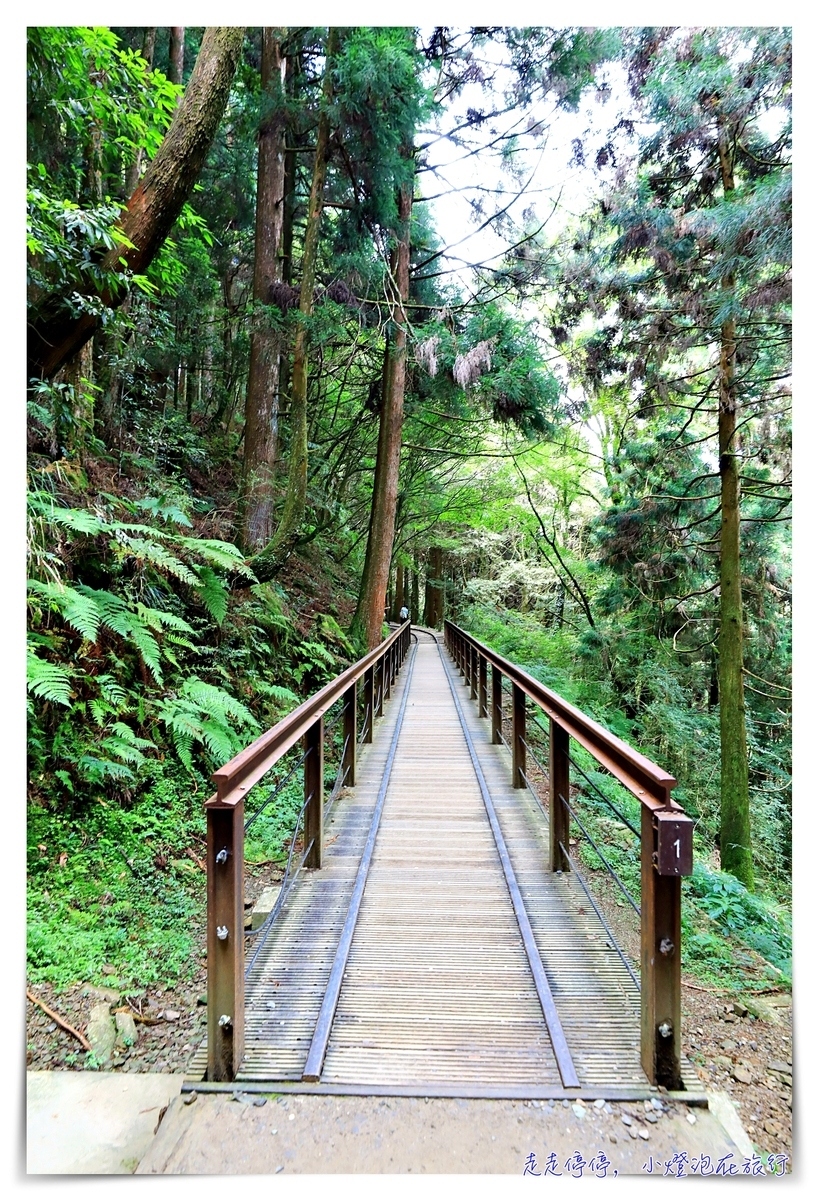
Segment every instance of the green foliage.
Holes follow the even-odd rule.
[[[189,771],[193,770],[191,748],[196,742],[204,745],[217,766],[235,755],[247,743],[247,731],[259,732],[260,726],[247,707],[223,690],[194,677],[186,680],[181,686],[177,695],[168,696],[157,709],[157,716],[169,731],[180,759]]]

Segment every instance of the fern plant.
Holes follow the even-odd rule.
[[[185,681],[176,695],[166,698],[159,707],[157,715],[169,733],[180,759],[189,771],[193,771],[192,749],[197,743],[204,747],[216,764],[220,765],[235,755],[247,742],[249,733],[259,733],[260,725],[246,706],[223,690],[198,678],[194,677]]]

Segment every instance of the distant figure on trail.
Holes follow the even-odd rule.
[[[406,621],[409,617],[409,612],[408,608],[404,605],[399,612],[399,618],[401,622]]]

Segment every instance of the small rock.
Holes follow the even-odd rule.
[[[171,1022],[179,1020],[180,1016],[180,1012],[175,1010],[167,1009],[164,1013],[165,1020]]]
[[[613,1115],[614,1110],[610,1103],[606,1102],[604,1105],[604,1112],[608,1115]]]
[[[114,975],[116,974],[116,967],[111,964],[103,964],[101,969],[103,974],[107,976]]]
[[[748,1068],[741,1066],[736,1066],[733,1071],[733,1077],[735,1080],[744,1084],[748,1084],[752,1083],[753,1079],[752,1073]]]
[[[618,1139],[617,1138],[615,1134],[610,1134],[609,1137],[609,1141],[613,1144],[617,1144]]]
[[[621,1118],[623,1124],[629,1127],[632,1126],[633,1122],[631,1118],[627,1114],[623,1114]]]
[[[584,1120],[586,1114],[583,1106],[578,1103],[575,1103],[571,1106],[576,1117],[581,1120]]]
[[[121,999],[121,993],[115,990],[106,988],[99,988],[89,984],[84,984],[81,990],[81,995],[114,1006],[119,1004]]]
[[[792,1066],[782,1061],[774,1060],[767,1063],[768,1070],[774,1071],[784,1074],[792,1075]]]
[[[733,1007],[736,1014],[740,1017],[744,1017],[748,1015],[748,1008],[741,1002],[736,1001]]]
[[[696,1124],[697,1119],[694,1113],[688,1111],[686,1118],[689,1124],[694,1125]]]
[[[638,1136],[644,1140],[649,1140],[649,1131],[643,1127],[638,1130]]]
[[[92,1009],[86,1033],[93,1055],[100,1065],[108,1064],[113,1054],[116,1040],[116,1028],[111,1018],[110,1007],[107,1003],[96,1004]]]
[[[727,1039],[721,1043],[721,1049],[727,1052],[731,1052],[737,1049],[737,1043],[731,1039]]]
[[[594,1101],[594,1109],[602,1109],[605,1105],[606,1101],[602,1098],[599,1098]]]
[[[654,1112],[648,1112],[645,1116],[645,1120],[652,1124],[656,1124],[658,1121],[658,1115]]]
[[[184,1105],[188,1106],[194,1103],[197,1099],[197,1093],[194,1091],[182,1096],[182,1101]]]
[[[662,1101],[655,1097],[651,1099],[651,1104],[652,1108],[656,1111],[663,1112],[663,1106]]]
[[[207,1006],[207,996],[203,994],[197,997],[197,1002],[196,1000],[197,1005],[203,1007]]]
[[[579,1097],[578,1096],[574,1103],[584,1107],[585,1107],[585,1103],[583,1099]]]
[[[135,1022],[133,1016],[127,1012],[117,1012],[115,1015],[115,1022],[117,1033],[117,1040],[125,1046],[131,1046],[135,1044],[137,1040],[137,1031]]]
[[[717,1064],[728,1067],[732,1065],[732,1060],[729,1056],[721,1055],[715,1055],[713,1061]]]

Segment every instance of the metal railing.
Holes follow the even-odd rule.
[[[358,683],[363,680],[363,708],[361,745],[372,742],[375,718],[383,715],[383,707],[410,646],[410,625],[408,621],[397,628],[386,640],[317,692],[212,775],[217,791],[205,805],[207,820],[207,923],[208,1081],[229,1081],[235,1078],[244,1055],[245,936],[244,931],[244,833],[297,770],[303,767],[303,801],[289,852],[284,884],[291,886],[290,870],[299,829],[304,849],[296,869],[322,866],[325,814],[342,786],[355,784],[359,713]],[[299,742],[303,752],[255,813],[245,822],[245,801],[252,788]],[[325,723],[325,715],[337,703],[341,703],[342,741],[339,768],[329,799],[324,797],[325,739],[334,722]],[[277,909],[285,899],[283,886]]]
[[[573,818],[604,864],[606,860],[576,813],[570,791],[570,768],[573,763],[593,789],[597,787],[568,752],[572,738],[640,802],[641,820],[639,832],[603,793],[601,798],[640,839],[641,906],[624,890],[640,917],[641,963],[641,1063],[651,1083],[673,1089],[681,1088],[681,877],[692,872],[692,821],[670,795],[676,781],[671,775],[527,673],[449,621],[444,622],[445,643],[483,717],[490,718],[493,744],[506,744],[511,754],[512,786],[534,790],[526,773],[528,753],[548,779],[549,869],[559,873],[573,870],[591,900],[571,854],[570,823]],[[548,717],[548,766],[538,763],[526,738],[527,702]],[[510,742],[503,734],[503,679],[510,682]],[[634,982],[636,977],[622,954]]]

